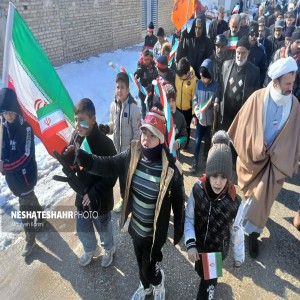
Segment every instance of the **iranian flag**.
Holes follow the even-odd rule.
[[[233,50],[235,50],[237,46],[238,38],[237,36],[233,36],[233,37],[228,38],[228,49]]]
[[[82,143],[80,148],[90,154],[92,154],[91,150],[86,137],[85,137]]]
[[[69,143],[74,126],[73,103],[68,93],[49,60],[30,30],[12,3],[9,3],[4,50],[3,69],[3,83],[4,87],[9,87],[15,91],[25,119],[29,122],[33,129],[35,134],[45,146],[51,156],[54,149],[60,153],[62,149]],[[41,119],[43,116],[44,125],[40,128],[37,111],[45,107],[44,111],[45,115],[40,115]],[[43,126],[48,122],[51,117],[51,129]]]
[[[212,95],[206,102],[201,105],[200,109],[201,113],[203,113],[208,109],[212,102]]]
[[[215,278],[222,277],[222,256],[221,252],[214,252],[212,253],[202,253],[201,255],[203,267],[204,277],[205,280],[213,279]]]

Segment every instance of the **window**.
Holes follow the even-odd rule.
[[[141,3],[141,9],[142,19],[141,23],[142,27],[142,30],[146,30],[148,25],[152,20],[153,23],[155,28],[157,28],[158,6],[158,0],[142,0]]]

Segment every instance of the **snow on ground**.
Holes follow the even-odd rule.
[[[116,73],[109,65],[110,60],[124,67],[131,73],[135,71],[137,62],[140,56],[140,52],[142,48],[142,43],[125,49],[120,49],[112,52],[100,54],[94,57],[67,64],[56,68],[58,74],[75,104],[81,99],[86,97],[91,99],[95,104],[98,123],[105,123],[109,121],[109,108],[114,96],[115,82]],[[44,209],[49,210],[58,205],[60,201],[74,194],[73,190],[65,183],[57,182],[52,179],[53,175],[63,175],[60,164],[48,154],[43,145],[36,138],[36,156],[38,168],[38,182],[35,188],[36,195]],[[21,229],[20,220],[11,220],[11,211],[18,210],[18,198],[13,195],[7,185],[4,176],[0,175],[0,251],[10,246]],[[137,97],[138,93],[137,88],[130,83],[130,87],[132,95]],[[0,80],[0,87],[2,83]]]

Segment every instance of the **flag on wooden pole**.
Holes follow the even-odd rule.
[[[31,125],[35,134],[42,142],[50,154],[55,150],[60,153],[70,140],[72,132],[75,126],[74,121],[73,103],[68,93],[48,58],[23,19],[11,2],[9,5],[4,49],[3,66],[3,83],[4,87],[9,87],[15,91],[24,117]],[[45,137],[42,132],[39,123],[36,111],[43,107],[56,102],[62,113],[67,124],[62,130],[58,131],[52,135],[51,131],[46,130],[47,136]]]

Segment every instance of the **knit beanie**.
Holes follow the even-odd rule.
[[[230,139],[228,135],[224,130],[220,130],[213,135],[212,140],[212,146],[208,154],[206,168],[206,173],[207,177],[213,176],[219,174],[223,175],[225,178],[230,179],[232,172],[232,156],[230,146]]]
[[[249,37],[243,36],[242,38],[238,40],[237,44],[237,48],[240,47],[244,47],[248,50],[250,50],[250,44],[248,38]]]
[[[184,57],[180,59],[177,66],[177,75],[180,77],[186,74],[190,71],[190,64],[187,58],[185,57]]]
[[[166,120],[164,114],[164,112],[160,110],[156,107],[152,107],[148,114],[145,116],[144,123],[141,127],[141,129],[145,128],[152,132],[155,136],[159,138],[160,141],[160,145],[164,143],[165,135],[167,131],[166,128]]]
[[[17,95],[16,95],[15,91],[9,88],[2,88],[0,91],[0,113],[5,112],[13,112],[19,115],[19,116],[23,116],[21,109],[21,108],[17,99]]]
[[[168,68],[168,59],[166,55],[162,55],[158,57],[156,61],[156,65],[159,70],[163,72],[167,72],[166,71]]]
[[[295,29],[295,26],[291,25],[293,26],[288,26],[285,31],[284,35],[286,36],[284,37],[292,37],[292,35]]]
[[[300,39],[300,31],[296,30],[298,31],[294,31],[291,38],[291,43],[295,42],[296,40]]]
[[[165,34],[164,29],[161,27],[159,27],[157,31],[157,36],[160,37],[158,36],[163,37]]]
[[[153,22],[150,22],[148,26],[147,30],[153,32],[154,30],[154,26]]]
[[[249,31],[249,35],[253,34],[258,37],[258,29],[259,25],[258,22],[257,22],[254,21],[250,23]]]
[[[170,84],[167,84],[163,85],[164,90],[166,94],[167,100],[172,99],[176,100],[176,93],[174,87]]]

